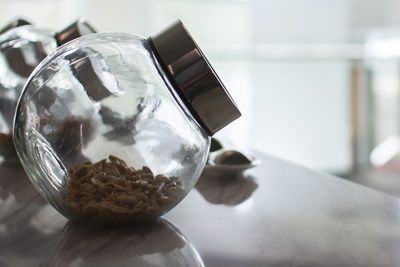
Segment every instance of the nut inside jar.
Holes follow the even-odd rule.
[[[62,202],[71,214],[70,219],[94,221],[109,223],[126,223],[135,221],[135,220],[160,216],[171,208],[184,197],[184,192],[182,182],[176,177],[167,177],[164,175],[154,175],[150,168],[145,166],[140,169],[136,170],[132,167],[128,167],[124,161],[116,156],[111,155],[107,158],[94,163],[88,161],[74,165],[69,171],[70,178],[66,183],[62,198]]]

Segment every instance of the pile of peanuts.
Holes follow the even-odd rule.
[[[163,175],[154,175],[148,167],[144,166],[142,169],[136,170],[132,167],[128,167],[126,163],[121,159],[111,155],[108,159],[104,159],[95,163],[89,161],[77,164],[69,170],[70,179],[66,183],[65,191],[62,197],[62,201],[70,214],[69,218],[81,220],[83,218],[95,221],[124,223],[134,221],[138,219],[159,216],[167,211],[183,198],[184,194],[182,183],[177,177],[167,177]]]

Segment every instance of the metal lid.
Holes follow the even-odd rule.
[[[191,112],[193,116],[198,122],[211,136],[234,120],[241,116],[240,112],[223,84],[207,60],[198,46],[192,38],[180,19],[166,28],[148,38],[149,42],[153,49],[156,57],[177,93]]]
[[[73,23],[62,30],[57,32],[55,35],[55,37],[57,41],[58,46],[60,46],[72,40],[87,34],[95,33],[96,32],[84,19],[80,18],[74,22]]]
[[[30,22],[27,21],[23,19],[15,19],[15,20],[11,22],[2,28],[0,30],[0,34],[4,33],[5,32],[10,29],[17,27],[26,25],[30,25]]]

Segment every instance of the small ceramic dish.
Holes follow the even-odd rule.
[[[239,173],[259,165],[261,161],[255,157],[251,155],[242,153],[242,152],[231,150],[220,149],[214,152],[210,152],[209,157],[208,163],[206,164],[205,169],[207,171],[219,172],[224,173]]]

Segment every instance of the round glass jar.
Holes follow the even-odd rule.
[[[215,73],[181,22],[178,21],[159,33],[146,39],[138,36],[119,33],[104,33],[88,35],[72,41],[55,51],[40,64],[29,79],[18,104],[14,127],[14,143],[22,164],[31,180],[38,190],[60,213],[73,220],[112,223],[127,223],[160,216],[178,204],[194,186],[206,163],[210,142],[210,136],[233,120],[240,116],[238,109]]]
[[[11,29],[14,28],[26,25],[30,25],[31,23],[21,18],[18,18],[10,22],[6,25],[1,28],[0,29],[0,34],[2,34]]]
[[[59,46],[71,40],[84,34],[92,33],[95,31],[87,24],[83,20],[79,19],[61,31],[55,32],[30,25],[18,26],[28,22],[18,20],[4,28],[3,32],[0,36],[0,154],[4,156],[6,160],[16,159],[12,141],[12,134],[13,120],[17,102],[23,87],[29,76],[37,65],[48,55],[52,52]]]

